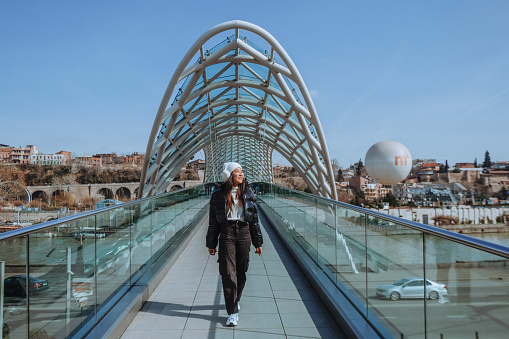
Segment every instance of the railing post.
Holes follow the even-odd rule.
[[[1,325],[0,334],[0,339],[4,338],[3,337],[3,327],[4,323],[3,319],[4,309],[3,310],[4,304],[4,287],[5,263],[4,261],[0,261],[0,327]]]
[[[73,275],[71,263],[71,253],[72,255],[71,247],[67,247],[67,293],[66,314],[66,324],[70,323],[71,294],[72,282],[72,275]]]

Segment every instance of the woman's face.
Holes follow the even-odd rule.
[[[241,168],[236,168],[232,173],[233,185],[236,186],[237,186],[243,182],[243,173]]]

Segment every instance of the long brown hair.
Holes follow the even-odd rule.
[[[226,196],[227,208],[227,213],[232,210],[232,208],[234,201],[231,194],[230,194],[232,190],[233,186],[233,177],[231,174],[224,186],[224,191],[223,191]],[[240,201],[242,206],[244,206],[244,202],[243,198],[245,189],[246,187],[245,183],[245,179],[244,177],[242,183],[239,184],[238,187],[236,195],[236,199]]]

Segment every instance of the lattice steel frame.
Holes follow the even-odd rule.
[[[191,157],[203,148],[206,153],[207,161],[213,161],[206,174],[207,181],[217,179],[214,173],[223,162],[236,160],[234,155],[246,155],[238,159],[243,166],[253,171],[251,180],[261,179],[271,182],[271,150],[276,150],[288,160],[304,180],[313,193],[335,199],[336,193],[332,168],[326,143],[314,104],[301,76],[288,54],[271,34],[256,25],[242,21],[230,21],[218,25],[205,32],[192,46],[181,61],[171,79],[159,107],[149,139],[140,184],[140,197],[164,192],[174,177]],[[268,46],[262,50],[241,34],[241,30],[253,33],[262,38]],[[205,46],[212,37],[227,31],[232,31],[224,41],[208,50]],[[251,147],[261,150],[261,154],[246,151]],[[182,84],[176,93],[173,92],[178,84]],[[237,153],[231,152],[234,146],[238,147]],[[168,108],[168,103],[173,96],[173,102]],[[265,162],[256,166],[259,161]]]
[[[205,182],[216,182],[221,180],[220,175],[224,162],[233,161],[242,165],[244,175],[250,182],[264,182],[273,183],[273,179],[271,162],[272,156],[272,148],[254,138],[241,135],[233,135],[228,137],[219,139],[205,147],[205,157],[206,163]]]

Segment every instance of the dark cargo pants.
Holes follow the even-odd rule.
[[[237,303],[240,299],[246,280],[246,273],[248,269],[249,261],[249,254],[251,242],[250,232],[248,224],[243,225],[239,223],[229,221],[227,225],[222,225],[219,241],[219,249],[218,253],[219,271],[221,275],[226,308],[228,314],[238,313]]]

